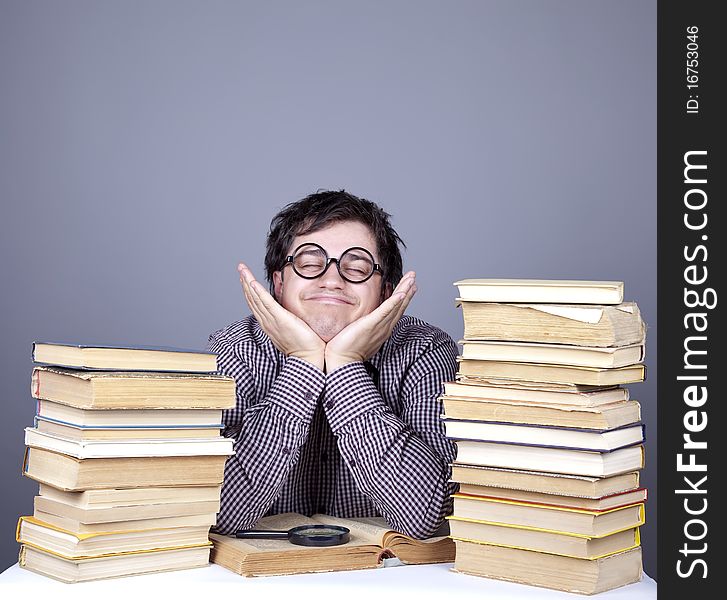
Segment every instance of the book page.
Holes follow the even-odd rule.
[[[390,531],[390,528],[384,519],[379,517],[360,518],[354,519],[343,518],[322,514],[316,514],[311,518],[321,524],[336,525],[346,527],[351,531],[351,539],[358,538],[360,541],[382,546],[386,533]]]

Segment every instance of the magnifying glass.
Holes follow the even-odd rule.
[[[350,540],[350,531],[347,527],[320,524],[322,525],[307,525],[294,527],[288,530],[240,530],[236,532],[235,537],[245,539],[286,539],[294,545],[320,547],[342,545]]]

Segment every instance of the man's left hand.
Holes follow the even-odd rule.
[[[415,272],[408,272],[401,280],[389,298],[373,311],[351,323],[342,330],[326,344],[325,353],[325,367],[327,374],[345,364],[367,360],[373,356],[390,336],[394,328],[403,314],[416,291]]]

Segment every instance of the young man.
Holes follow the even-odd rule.
[[[442,382],[455,378],[457,347],[446,333],[404,313],[417,288],[413,271],[402,276],[401,239],[389,223],[389,215],[375,204],[342,191],[316,193],[284,208],[271,222],[265,263],[271,296],[243,263],[239,265],[241,283],[252,315],[210,335],[209,349],[217,353],[219,370],[237,379],[237,407],[225,412],[225,435],[234,439],[235,454],[227,461],[216,530],[224,534],[252,527],[261,516],[285,512],[322,513],[344,517],[384,516],[392,528],[417,538],[433,535],[451,508],[448,464],[455,458],[455,447],[445,436],[440,418]]]

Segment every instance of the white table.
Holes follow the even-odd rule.
[[[451,564],[401,566],[355,571],[254,578],[245,578],[214,564],[202,568],[72,584],[64,584],[20,568],[15,564],[0,574],[0,598],[48,598],[54,600],[91,598],[98,600],[120,597],[130,600],[153,598],[160,600],[177,600],[181,598],[196,598],[200,600],[254,599],[265,600],[315,598],[319,600],[348,600],[365,597],[374,600],[385,598],[455,600],[574,600],[583,596],[455,573]],[[657,583],[645,574],[640,582],[593,596],[599,600],[638,600],[657,599]]]

